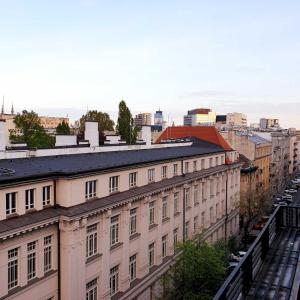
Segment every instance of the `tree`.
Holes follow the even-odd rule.
[[[114,121],[110,119],[110,116],[106,113],[100,112],[102,111],[92,110],[93,111],[88,111],[84,116],[83,114],[79,121],[79,129],[82,134],[84,131],[85,126],[85,122],[90,121],[98,122],[98,128],[100,133],[102,133],[106,130],[109,131],[113,131],[114,129]]]
[[[134,126],[132,115],[124,100],[122,100],[119,104],[119,109],[118,120],[116,129],[118,133],[121,137],[124,140],[129,144],[133,144],[136,142],[139,129],[137,126]]]
[[[163,292],[162,293],[162,299],[170,300],[189,299],[212,299],[216,293],[226,277],[227,258],[227,254],[222,247],[209,245],[200,239],[197,243],[189,241],[180,246],[181,253],[179,258],[162,279]]]
[[[55,142],[55,138],[46,133],[45,129],[42,126],[39,118],[37,114],[33,111],[29,112],[25,110],[21,114],[17,114],[14,119],[14,121],[16,128],[10,132],[10,140],[18,142],[25,142],[28,147],[39,148],[47,148],[54,147]]]
[[[56,132],[57,134],[68,135],[70,134],[70,128],[68,123],[63,121],[61,123],[60,122],[56,128]]]

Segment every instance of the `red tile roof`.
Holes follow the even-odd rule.
[[[224,150],[229,151],[233,150],[232,149],[229,145],[224,139],[214,126],[180,126],[176,127],[169,127],[165,129],[157,140],[156,143],[160,143],[162,140],[173,139],[187,138],[191,137],[195,137],[208,142],[221,146]]]

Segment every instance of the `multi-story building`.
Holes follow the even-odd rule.
[[[241,113],[238,113],[234,112],[232,113],[228,113],[227,115],[226,122],[227,128],[246,128],[247,126],[247,117],[245,114]]]
[[[137,126],[143,126],[145,125],[150,126],[151,124],[151,113],[139,113],[141,114],[137,114],[134,119],[134,125]]]
[[[262,130],[275,130],[280,129],[279,121],[278,119],[262,118],[261,117],[259,124],[259,128]]]
[[[184,126],[200,126],[198,125],[206,126],[210,126],[215,124],[216,122],[216,113],[214,112],[210,109],[202,108],[197,108],[199,109],[195,109],[188,111],[188,114],[184,116]]]
[[[176,247],[178,242],[193,238],[194,234],[202,232],[205,239],[211,242],[235,234],[238,230],[238,207],[240,191],[240,168],[237,152],[230,149],[225,150],[220,140],[213,143],[196,139],[194,142],[153,145],[149,149],[91,153],[0,160],[0,196],[2,200],[0,206],[0,299],[60,299],[64,300],[101,299],[150,299],[154,297],[160,282],[160,278],[179,254]]]

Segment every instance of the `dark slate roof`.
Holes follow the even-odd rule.
[[[224,151],[221,147],[205,141],[197,140],[190,146],[182,146],[152,149],[135,150],[79,154],[26,158],[10,159],[0,160],[0,172],[2,168],[14,170],[14,174],[8,175],[0,175],[0,184],[15,182],[32,179],[43,178],[55,176],[70,176],[80,174],[103,171],[106,170],[120,168],[142,164],[153,163],[166,160],[177,159],[199,155],[222,152]]]

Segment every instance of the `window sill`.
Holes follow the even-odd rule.
[[[135,233],[131,235],[130,234],[129,240],[134,240],[140,237],[142,235],[139,233]]]
[[[52,207],[52,205],[50,204],[46,204],[48,205],[43,205],[43,209],[44,209]]]
[[[86,197],[85,200],[87,201],[91,201],[97,199],[97,197],[95,196],[91,196],[93,197]]]
[[[119,242],[115,244],[110,247],[110,250],[113,251],[118,249],[124,244],[121,242]]]
[[[178,210],[178,212],[174,213],[174,217],[176,217],[180,215],[181,214]]]
[[[185,209],[186,211],[191,209],[191,206],[187,206]]]
[[[109,195],[113,195],[121,192],[118,190],[116,191],[109,192]]]
[[[167,217],[163,219],[162,218],[162,223],[168,222],[170,219],[171,218]]]
[[[86,259],[86,264],[88,264],[99,259],[102,255],[103,254],[98,253]]]
[[[158,227],[158,224],[153,224],[149,226],[149,231],[154,229],[154,228]]]
[[[13,214],[8,214],[6,215],[6,219],[15,218],[13,217],[17,217],[20,215],[17,213],[11,213]]]
[[[198,207],[200,203],[199,202],[195,202],[194,204],[195,208],[197,205]]]
[[[25,214],[35,212],[38,211],[34,208],[30,208],[32,209],[26,209],[25,213],[27,213]]]

